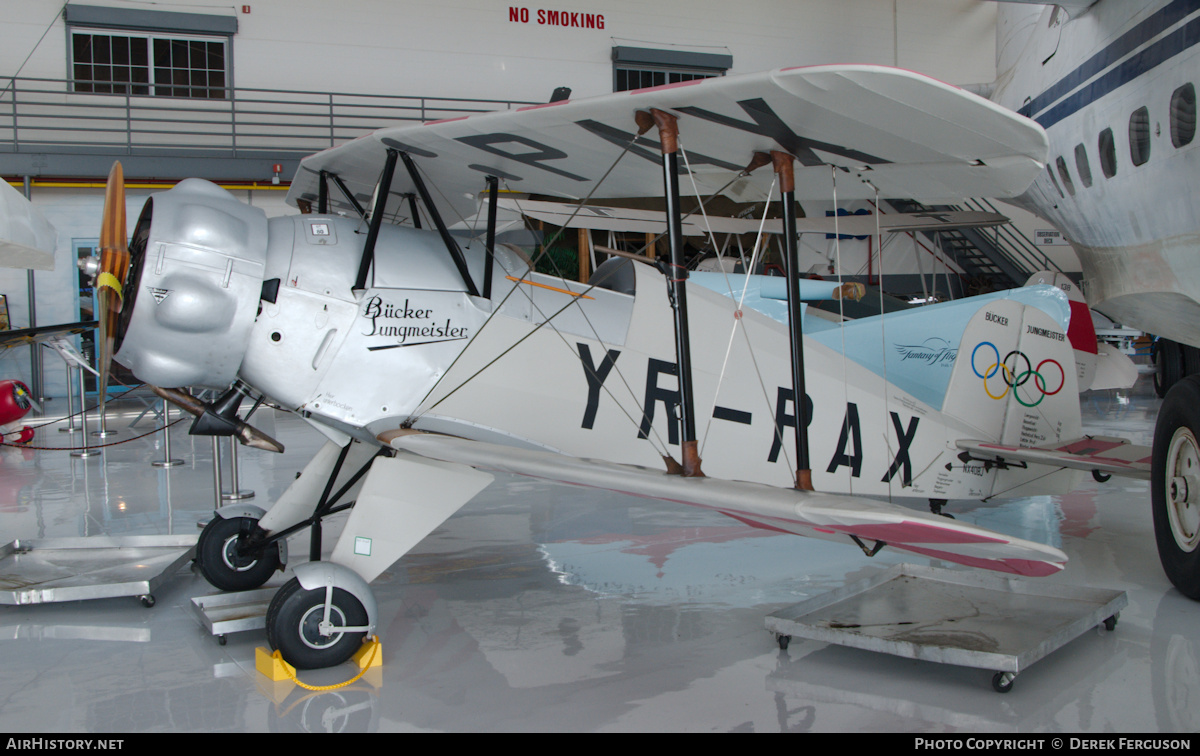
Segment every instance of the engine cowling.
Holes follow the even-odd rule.
[[[118,326],[114,358],[143,381],[166,388],[189,386],[224,388],[235,379],[253,327],[261,294],[268,246],[268,223],[264,211],[239,202],[232,194],[202,179],[186,179],[168,191],[151,195],[143,209],[130,244],[131,266],[125,289],[125,302]]]

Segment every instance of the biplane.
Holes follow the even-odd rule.
[[[1030,463],[999,463],[958,446],[964,440],[1031,448],[1081,437],[1067,298],[1054,286],[885,317],[875,328],[804,335],[794,251],[798,199],[1009,197],[1024,190],[1046,164],[1046,136],[1035,124],[976,96],[912,72],[873,66],[818,66],[699,81],[378,131],[304,159],[287,196],[301,214],[270,219],[205,180],[189,179],[148,199],[125,249],[119,168],[111,177],[97,277],[103,363],[114,358],[197,416],[192,433],[236,436],[250,446],[279,450],[281,445],[254,427],[242,404],[268,402],[306,418],[328,441],[269,510],[238,503],[219,510],[200,536],[197,560],[206,579],[225,591],[258,587],[287,562],[287,537],[310,529],[310,561],[297,565],[267,610],[267,639],[296,667],[324,667],[345,661],[381,621],[369,583],[503,472],[711,509],[755,527],[858,545],[869,556],[885,548],[1018,575],[1054,575],[1067,561],[1062,551],[896,504],[887,497],[973,498],[1069,488],[1076,471]],[[614,257],[583,283],[535,272],[524,252],[495,242],[495,212],[501,187],[577,201],[656,196],[666,201],[668,255],[652,263]],[[783,323],[722,294],[688,284],[682,256],[681,186],[698,195],[771,202],[779,207],[789,268],[789,318]],[[321,549],[321,522],[350,510],[331,555]],[[847,359],[846,338],[873,340],[881,347],[872,362]],[[477,214],[486,220],[475,235],[453,232],[449,226]],[[219,389],[212,403],[195,398],[184,387]]]

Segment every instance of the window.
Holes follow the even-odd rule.
[[[614,63],[614,91],[626,91],[721,76],[732,66],[732,55],[664,50],[618,46],[613,48],[612,58]]]
[[[237,32],[237,15],[218,15],[66,4],[64,13],[68,27],[70,67],[74,92],[209,99],[226,99],[230,78],[231,37]]]
[[[1060,197],[1065,198],[1065,196],[1057,181],[1054,176],[1053,172],[1049,165],[1047,165],[1046,168],[1051,182]]]
[[[76,92],[86,92],[149,95],[149,61],[147,40],[86,33],[73,33],[72,38],[72,69]]]
[[[615,68],[614,91],[624,91],[713,77],[717,74],[664,69],[660,70],[640,68]]]
[[[1075,148],[1074,152],[1077,171],[1082,185],[1087,188],[1092,186],[1092,176],[1085,148],[1083,144],[1078,144]]]
[[[1072,180],[1068,171],[1064,157],[1060,156],[1056,159],[1056,163],[1061,180],[1069,195],[1075,196],[1075,189]]]
[[[1135,166],[1143,165],[1148,161],[1150,154],[1150,132],[1148,111],[1146,107],[1141,107],[1131,115],[1129,123],[1129,130],[1130,152],[1132,161]]]
[[[1193,84],[1189,83],[1177,88],[1171,97],[1170,112],[1170,128],[1173,147],[1177,148],[1185,146],[1194,139],[1196,127],[1196,98]]]
[[[226,40],[95,33],[89,30],[72,32],[72,68],[75,92],[145,95],[207,99],[226,99]]]
[[[1117,173],[1117,167],[1115,141],[1111,128],[1106,128],[1100,133],[1098,143],[1098,148],[1102,170],[1106,178],[1112,178]]]

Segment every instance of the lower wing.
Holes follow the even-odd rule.
[[[864,498],[779,488],[762,484],[706,478],[687,478],[648,468],[566,456],[550,452],[528,450],[443,436],[413,432],[387,438],[392,447],[437,460],[460,463],[491,472],[506,472],[556,482],[713,509],[754,527],[843,542],[854,541],[868,553],[868,541],[876,551],[883,545],[932,558],[1019,575],[1046,576],[1062,570],[1068,556],[1054,547],[1013,538],[954,520]]]

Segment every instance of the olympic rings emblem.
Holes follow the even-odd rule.
[[[972,352],[971,367],[976,376],[982,380],[985,393],[994,400],[1003,400],[1011,391],[1013,397],[1024,407],[1034,407],[1041,403],[1046,396],[1052,396],[1060,392],[1065,384],[1065,371],[1059,362],[1050,358],[1041,361],[1035,368],[1028,356],[1018,350],[1012,350],[1001,360],[997,347],[993,343],[985,341],[979,343]],[[1051,365],[1060,371],[1059,386],[1053,390],[1047,390],[1048,384],[1042,370],[1046,365]],[[1035,402],[1026,402],[1015,390],[1029,383],[1032,377],[1034,389],[1040,394]],[[978,367],[977,354],[984,347],[990,348],[996,358],[989,362],[985,352],[983,363],[989,365],[982,373]],[[1000,394],[993,393],[988,381],[999,373],[1005,388]],[[1017,372],[1023,359],[1025,369]]]

